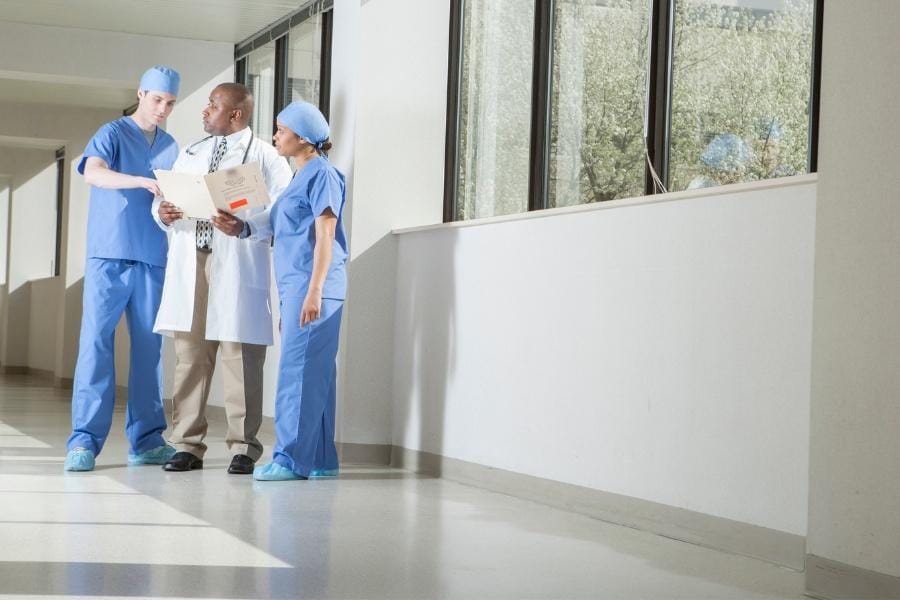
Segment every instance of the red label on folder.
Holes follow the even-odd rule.
[[[233,201],[229,204],[229,209],[234,210],[249,204],[248,200],[246,198],[242,198],[237,200]]]

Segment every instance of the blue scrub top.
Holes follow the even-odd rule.
[[[344,300],[346,295],[346,263],[348,254],[342,214],[345,203],[345,177],[322,156],[313,159],[298,172],[273,206],[270,213],[274,236],[274,266],[277,285],[281,297],[305,297],[312,275],[315,240],[315,220],[329,207],[337,218],[336,232],[332,252],[332,259],[323,288],[322,298]]]
[[[87,258],[98,258],[134,260],[165,268],[168,246],[166,236],[151,216],[150,209],[154,198],[152,193],[142,188],[130,189],[103,189],[92,186],[88,219],[87,242]],[[112,170],[125,174],[153,178],[153,169],[171,169],[178,155],[178,148],[174,138],[158,127],[153,144],[149,144],[142,130],[131,117],[123,117],[101,127],[89,142],[77,170],[83,175],[86,161],[89,157],[98,157],[104,160]]]

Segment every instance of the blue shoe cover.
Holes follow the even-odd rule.
[[[336,469],[314,469],[309,473],[309,478],[324,478],[337,477],[339,473],[339,469],[335,468]]]
[[[136,454],[129,452],[128,461],[128,465],[162,465],[169,461],[176,452],[176,449],[168,445],[164,445]]]
[[[95,465],[95,455],[91,450],[79,447],[77,447],[68,452],[64,464],[64,470],[76,472],[83,471],[90,471],[94,469]]]
[[[276,463],[271,463],[255,468],[253,474],[253,478],[258,481],[275,481],[298,480],[304,480],[308,477],[301,476],[286,468]]]

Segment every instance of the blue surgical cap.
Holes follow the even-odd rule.
[[[143,75],[140,81],[139,90],[154,91],[168,93],[177,96],[179,91],[180,79],[179,73],[173,69],[163,66],[154,66],[147,70]]]
[[[327,121],[318,108],[308,102],[294,101],[284,108],[277,116],[277,120],[291,130],[297,135],[318,148],[329,138],[330,130]]]

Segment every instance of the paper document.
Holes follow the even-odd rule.
[[[155,169],[154,173],[165,200],[173,204],[182,210],[185,218],[207,219],[216,214],[217,208],[229,213],[245,209],[268,204],[269,198],[264,180],[258,164],[255,162],[227,168],[205,175],[195,175]]]

